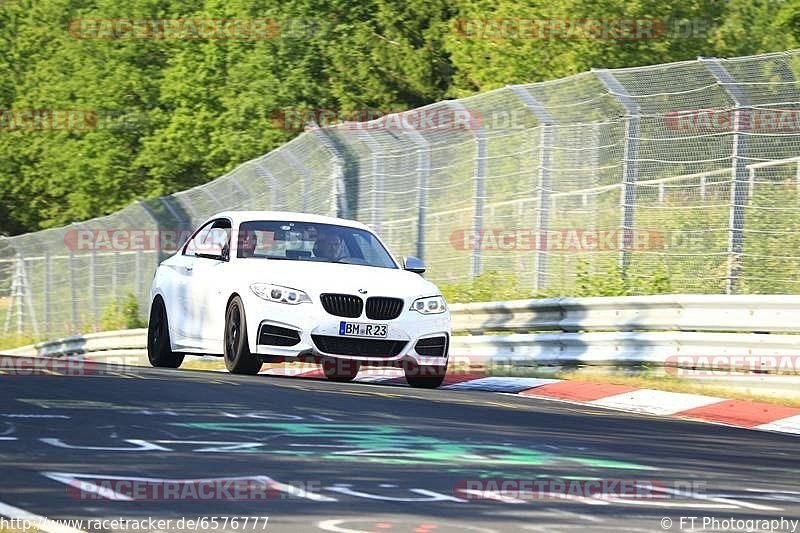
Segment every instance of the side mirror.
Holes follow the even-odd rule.
[[[403,258],[404,269],[412,272],[420,274],[424,273],[426,269],[423,261],[416,257],[411,256]]]
[[[199,245],[196,254],[199,257],[223,261],[227,261],[228,239],[228,234],[223,228],[213,228]]]

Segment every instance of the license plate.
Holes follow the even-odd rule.
[[[373,324],[341,321],[339,328],[339,335],[344,336],[373,337],[386,337],[387,333],[387,324]]]

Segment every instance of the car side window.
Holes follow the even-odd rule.
[[[224,229],[227,234],[227,249],[230,250],[231,222],[227,219],[216,219],[206,224],[189,240],[184,249],[183,255],[188,256],[195,256],[204,249],[204,245],[208,240],[211,230],[217,228]]]

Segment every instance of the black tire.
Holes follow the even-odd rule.
[[[411,387],[432,389],[437,388],[443,383],[447,369],[447,365],[433,366],[420,366],[413,363],[404,365],[405,380]]]
[[[338,382],[351,382],[357,375],[361,366],[360,362],[352,360],[346,360],[331,358],[326,358],[321,362],[324,375],[328,380]]]
[[[226,311],[224,342],[224,358],[226,367],[229,372],[236,374],[256,375],[262,367],[261,361],[250,352],[247,336],[247,326],[243,303],[239,297],[235,296],[230,302]]]
[[[163,300],[158,296],[153,302],[151,309],[150,318],[148,326],[148,341],[147,346],[149,363],[154,367],[169,368],[179,368],[184,359],[184,354],[171,351],[168,320],[165,306]]]

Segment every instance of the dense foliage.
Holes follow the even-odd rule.
[[[273,149],[294,136],[275,119],[284,110],[306,109],[357,110],[401,110],[446,98],[463,96],[509,84],[551,79],[597,67],[634,66],[714,55],[725,56],[782,50],[796,46],[800,35],[800,0],[677,0],[667,3],[655,0],[449,0],[129,0],[0,0],[0,110],[4,110],[0,139],[0,233],[14,234],[63,224],[115,211],[135,199],[165,194],[208,181],[244,161]],[[76,20],[130,18],[267,18],[280,29],[269,39],[114,39],[100,31],[95,39],[74,30]],[[654,19],[662,22],[657,38],[625,40],[580,38],[518,39],[478,38],[464,33],[464,19],[517,18],[536,19]],[[8,126],[14,110],[83,110],[96,118],[90,129],[42,131]]]

